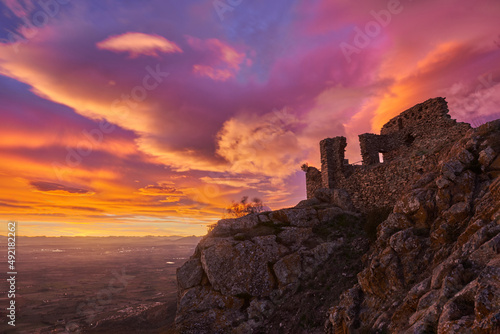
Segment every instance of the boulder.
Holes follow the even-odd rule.
[[[181,289],[187,289],[195,286],[201,283],[203,275],[203,271],[200,260],[197,258],[193,258],[184,263],[184,265],[177,269],[177,281]]]
[[[272,290],[274,283],[274,278],[268,267],[268,262],[279,255],[276,253],[268,253],[261,247],[250,241],[243,241],[233,246],[231,243],[223,241],[201,252],[201,261],[203,268],[207,275],[208,279],[214,290],[219,291],[225,295],[230,295],[247,294],[260,297],[269,296]]]
[[[478,160],[481,165],[483,170],[490,166],[490,165],[494,160],[496,158],[497,154],[489,145],[486,149],[482,150],[479,154],[479,158]]]

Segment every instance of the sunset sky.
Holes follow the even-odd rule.
[[[73,0],[0,0],[0,220],[17,220],[19,235],[202,235],[208,225],[221,218],[224,207],[245,195],[260,197],[272,210],[294,205],[305,198],[305,179],[299,165],[305,162],[319,167],[319,141],[325,137],[347,136],[347,156],[352,163],[360,160],[357,135],[366,132],[378,133],[384,123],[403,110],[432,97],[446,96],[452,118],[477,124],[500,117],[500,4],[499,0],[470,1],[432,0],[373,1],[321,0],[187,0],[183,1]]]

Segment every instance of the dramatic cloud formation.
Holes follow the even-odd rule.
[[[259,116],[254,114],[246,114],[232,118],[225,122],[217,137],[218,145],[217,153],[231,163],[231,171],[237,173],[248,173],[259,174],[281,178],[294,174],[303,156],[302,149],[294,130],[300,123],[295,116],[284,110],[273,112]]]
[[[170,53],[183,52],[174,42],[169,41],[163,37],[156,35],[151,35],[135,32],[128,32],[121,35],[111,36],[95,45],[100,49],[108,50],[116,52],[128,52],[132,58],[134,58],[140,55],[145,55],[158,57],[158,52]]]
[[[19,219],[25,235],[93,235],[204,234],[206,226],[221,217],[226,206],[244,196],[259,197],[273,209],[293,205],[305,197],[304,175],[299,166],[305,162],[319,167],[319,141],[325,137],[346,136],[348,141],[346,155],[352,163],[360,160],[357,135],[367,132],[378,133],[381,126],[399,112],[431,97],[446,96],[453,118],[478,124],[498,117],[500,106],[500,32],[498,28],[500,2],[491,0],[473,3],[423,0],[364,0],[356,2],[324,0],[306,2],[293,0],[245,1],[222,12],[211,1],[197,0],[182,2],[64,1],[0,0],[0,50],[0,132],[0,217],[5,220]]]

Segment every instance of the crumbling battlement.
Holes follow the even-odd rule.
[[[326,138],[320,142],[321,162],[321,172],[313,167],[309,167],[306,174],[307,197],[311,199],[318,188],[340,188],[348,191],[356,207],[362,211],[375,207],[382,207],[394,202],[400,194],[408,189],[409,180],[419,179],[422,174],[432,170],[438,164],[440,152],[460,138],[471,128],[469,124],[457,122],[449,117],[446,99],[438,97],[419,104],[403,112],[392,119],[382,127],[380,135],[367,133],[359,135],[361,154],[363,161],[363,165],[350,165],[345,159],[344,154],[347,143],[345,137]]]

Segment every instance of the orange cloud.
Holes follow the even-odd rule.
[[[234,72],[228,69],[217,69],[210,66],[204,65],[194,65],[193,68],[193,72],[202,76],[206,76],[214,80],[219,81],[224,81],[229,79],[234,76]]]
[[[218,146],[217,153],[231,163],[231,171],[237,173],[251,173],[269,176],[280,179],[284,178],[296,172],[303,156],[302,147],[292,128],[300,123],[295,116],[284,110],[271,112],[262,116],[251,114],[243,114],[226,121],[217,136]]]
[[[126,176],[129,171],[106,165],[91,169],[86,168],[82,165],[68,169],[64,183],[56,180],[50,181],[51,176],[55,177],[50,164],[39,161],[35,158],[21,155],[2,153],[0,164],[0,220],[17,220],[21,226],[19,230],[20,235],[136,235],[200,235],[206,232],[206,225],[212,223],[221,217],[221,210],[228,192],[222,191],[216,194],[203,188],[197,189],[199,182],[194,178],[185,177],[181,175],[165,176],[163,168],[158,175],[147,173],[141,176],[147,179],[159,177],[171,179],[172,181],[151,182],[137,191],[136,182]],[[186,200],[184,193],[188,193],[190,199]]]
[[[407,63],[399,62],[398,68],[385,66],[382,66],[383,70],[382,75],[390,77],[397,73],[405,73],[405,75],[396,75],[395,80],[387,94],[377,98],[375,111],[372,120],[372,131],[377,133],[384,124],[399,113],[416,104],[422,102],[422,95],[428,98],[437,96],[444,92],[438,92],[438,87],[443,87],[443,79],[449,80],[454,77],[448,72],[456,71],[457,75],[461,75],[455,67],[460,68],[461,57],[471,51],[465,45],[453,41],[438,44],[431,48],[419,58]],[[385,63],[391,63],[390,57]]]
[[[457,55],[458,52],[462,51],[463,46],[456,42],[450,41],[438,45],[425,56],[422,60],[418,61],[415,71],[428,71],[442,66],[446,66],[446,64],[450,59]]]
[[[105,134],[102,144],[94,145],[94,149],[128,153],[137,148],[156,157],[156,161],[170,166],[177,171],[185,171],[194,169],[210,171],[221,171],[225,169],[221,160],[191,149],[173,147],[160,138],[167,130],[168,123],[159,128],[155,115],[161,107],[163,114],[179,112],[152,92],[143,101],[137,101],[129,97],[135,92],[127,83],[129,78],[124,77],[122,85],[109,86],[109,78],[101,75],[89,78],[84,73],[79,80],[71,80],[72,76],[61,73],[53,63],[47,67],[45,62],[47,55],[44,50],[33,42],[24,46],[27,52],[16,54],[11,47],[0,43],[0,73],[33,86],[32,90],[36,95],[72,108],[81,115],[96,120],[104,119],[111,124],[115,124],[125,129],[133,130],[139,137],[132,143],[124,145],[117,140],[113,140],[111,134]],[[62,143],[60,133],[50,132],[52,129],[43,129],[48,134],[34,136],[24,134],[23,130],[11,129],[7,140],[2,142],[0,146],[7,145],[11,147],[23,143],[32,147],[41,147],[50,143],[57,144]],[[92,143],[86,136],[76,133],[64,133],[64,142],[73,147],[80,145],[87,146]],[[132,81],[139,89],[145,78],[151,79],[151,72],[168,73],[160,64],[146,68],[137,81]],[[230,52],[225,52],[227,59],[234,59]],[[178,131],[178,127],[171,130]],[[122,99],[121,96],[130,96]],[[87,129],[91,131],[100,129]]]
[[[96,44],[97,48],[117,52],[128,52],[133,59],[141,55],[157,57],[159,52],[168,53],[180,53],[184,51],[175,43],[159,35],[151,35],[135,32],[128,32],[121,35],[117,35],[111,36],[104,40]]]

